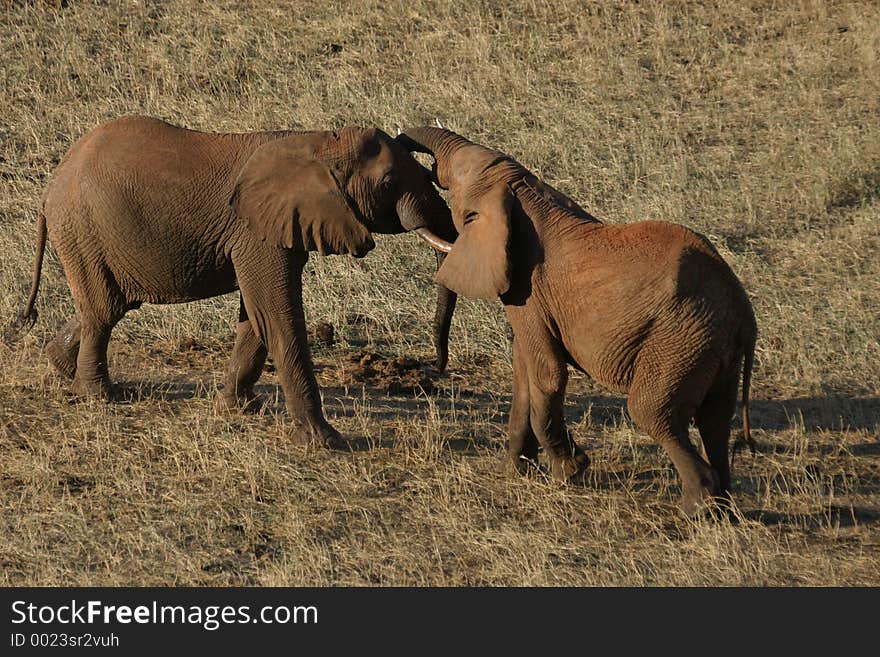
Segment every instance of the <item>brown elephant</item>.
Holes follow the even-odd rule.
[[[613,391],[628,394],[627,408],[634,422],[663,446],[677,468],[683,484],[682,507],[688,515],[716,502],[726,503],[730,495],[729,438],[742,370],[744,436],[749,444],[748,399],[757,328],[751,304],[739,280],[706,238],[682,226],[659,221],[607,226],[505,154],[476,144],[446,129],[416,128],[398,137],[409,149],[433,154],[436,183],[449,191],[453,220],[459,235],[454,244],[426,233],[435,247],[448,254],[434,280],[465,296],[489,299],[500,298],[513,329],[513,395],[509,426],[509,458],[521,472],[536,460],[539,444],[550,457],[552,474],[566,480],[589,463],[564,426],[563,402],[569,363]],[[699,429],[708,464],[690,441],[688,428],[692,418]]]
[[[85,395],[110,395],[106,350],[113,326],[128,312],[144,303],[180,303],[240,290],[240,309],[235,346],[219,401],[224,406],[249,407],[255,400],[253,389],[269,352],[275,362],[296,438],[332,445],[341,438],[325,419],[310,357],[302,308],[301,273],[311,251],[362,257],[375,246],[371,233],[398,233],[424,226],[425,217],[440,218],[439,231],[452,227],[447,206],[413,155],[381,130],[350,127],[337,131],[279,131],[216,135],[184,129],[153,118],[133,116],[111,121],[90,131],[69,150],[47,184],[38,218],[38,245],[31,294],[18,323],[32,323],[47,233],[63,266],[78,312],[45,348],[56,369],[73,379],[73,391]],[[455,296],[441,289],[435,328],[439,365],[445,365],[445,342]]]

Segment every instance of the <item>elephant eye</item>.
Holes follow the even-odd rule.
[[[381,181],[379,185],[381,189],[386,190],[390,189],[395,184],[395,179],[393,175],[387,174]]]
[[[478,211],[471,211],[467,213],[466,214],[464,220],[464,225],[468,224],[476,219],[478,215]]]

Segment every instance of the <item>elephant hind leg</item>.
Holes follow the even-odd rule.
[[[654,420],[648,432],[665,450],[674,464],[682,483],[682,492],[680,507],[684,514],[691,517],[698,515],[710,506],[717,495],[720,487],[718,474],[698,453],[689,439],[688,423],[675,421],[670,422]],[[630,414],[636,417],[640,413],[629,406]],[[649,421],[636,419],[638,425]]]
[[[44,348],[45,353],[54,367],[64,376],[69,379],[74,379],[76,372],[80,343],[81,325],[79,318],[74,315],[66,324]]]
[[[118,320],[112,322],[89,320],[83,320],[81,330],[81,339],[77,362],[77,366],[72,389],[75,394],[88,397],[97,397],[105,399],[110,399],[112,395],[108,367],[107,349],[112,329]]]
[[[720,487],[720,496],[726,500],[730,499],[731,482],[729,456],[729,441],[731,429],[731,421],[736,405],[739,380],[739,370],[735,369],[732,373],[725,373],[718,378],[695,413],[695,423],[700,433],[706,455],[711,465],[718,472]]]
[[[107,349],[112,329],[122,318],[128,309],[139,307],[139,302],[131,302],[126,300],[111,272],[103,263],[85,263],[81,260],[73,260],[60,253],[79,318],[79,342],[72,391],[78,395],[108,399],[112,396],[108,368]]]
[[[698,515],[712,505],[720,489],[719,474],[697,451],[689,437],[689,425],[697,404],[697,386],[683,384],[671,375],[646,370],[638,373],[630,390],[628,400],[628,411],[636,424],[662,446],[669,456],[679,474],[682,484],[681,510],[688,516]]]
[[[255,332],[249,320],[243,301],[240,296],[239,320],[237,327],[236,338],[224,384],[218,394],[215,405],[218,411],[227,411],[233,409],[239,409],[248,412],[258,412],[262,402],[253,389],[262,372],[267,356],[267,348]]]

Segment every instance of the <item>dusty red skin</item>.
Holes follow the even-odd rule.
[[[465,296],[502,300],[514,333],[513,401],[510,415],[509,460],[521,471],[536,460],[539,445],[549,454],[553,473],[562,479],[576,475],[589,461],[566,431],[562,410],[569,363],[612,390],[628,394],[628,409],[633,420],[664,447],[680,474],[683,486],[682,509],[689,514],[730,498],[729,436],[742,370],[745,434],[748,441],[748,390],[757,329],[752,307],[742,285],[708,240],[685,227],[655,220],[625,225],[605,225],[505,154],[473,143],[447,130],[421,127],[404,133],[408,147],[435,155],[437,184],[449,190],[453,220],[459,235],[435,277],[438,283]],[[694,448],[687,435],[692,418],[700,431],[708,462]]]

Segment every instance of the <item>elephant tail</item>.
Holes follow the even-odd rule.
[[[32,327],[36,321],[38,314],[34,308],[39,289],[43,260],[47,238],[47,230],[46,217],[41,209],[38,214],[37,223],[37,245],[34,265],[32,277],[32,283],[30,295],[24,309],[16,319],[17,326],[22,327],[28,323],[28,328]]]
[[[37,246],[32,277],[32,284],[29,298],[24,308],[4,331],[3,341],[10,344],[16,341],[22,334],[27,332],[35,324],[38,314],[35,308],[36,299],[38,294],[43,260],[47,238],[47,229],[45,216],[41,208],[38,214],[37,223]]]
[[[753,331],[748,337],[745,347],[742,387],[742,404],[743,436],[746,443],[749,447],[750,451],[754,454],[757,450],[756,443],[750,434],[749,411],[749,401],[751,378],[753,368],[756,339],[756,332]]]
[[[749,402],[751,378],[754,362],[754,358],[757,330],[753,320],[742,336],[744,353],[742,384],[742,414],[743,428],[741,436],[741,440],[737,440],[734,445],[732,460],[744,443],[753,455],[758,451],[756,442],[750,432],[749,409]]]

